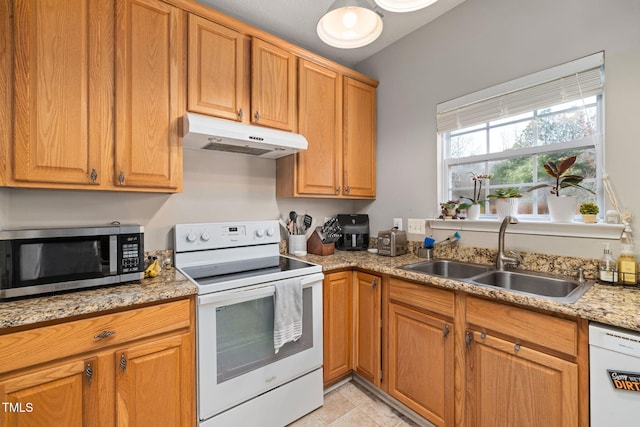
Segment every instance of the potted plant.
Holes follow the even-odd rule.
[[[440,203],[441,209],[441,214],[440,218],[445,219],[456,219],[459,212],[458,208],[460,201],[458,200],[451,200],[449,201]]]
[[[595,203],[589,202],[580,204],[579,211],[582,215],[584,223],[596,223],[596,216],[599,212],[599,207]]]
[[[576,211],[577,201],[576,196],[568,196],[560,197],[560,191],[562,188],[573,187],[580,188],[595,194],[593,191],[580,185],[584,178],[583,176],[568,173],[576,161],[576,156],[571,156],[555,162],[547,160],[544,165],[545,172],[552,177],[555,181],[551,183],[544,183],[528,188],[527,192],[542,188],[551,187],[550,193],[553,197],[547,198],[549,213],[552,222],[572,222]]]
[[[507,216],[516,217],[518,212],[519,199],[523,196],[516,188],[507,188],[505,189],[497,189],[495,192],[488,195],[489,198],[495,198],[495,205],[499,220],[503,220]]]
[[[472,197],[462,196],[460,197],[469,200],[470,203],[464,203],[459,206],[459,209],[467,209],[467,219],[478,219],[480,212],[480,207],[484,205],[485,201],[484,199],[481,199],[482,191],[482,186],[485,179],[489,179],[493,176],[490,174],[472,174],[472,179],[474,186],[473,193]]]

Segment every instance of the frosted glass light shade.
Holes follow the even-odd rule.
[[[402,13],[415,11],[426,7],[436,2],[438,0],[375,0],[376,4],[383,9],[392,12]]]
[[[346,49],[361,47],[371,43],[377,39],[382,32],[383,26],[382,20],[380,15],[374,11],[372,6],[367,0],[337,0],[330,7],[328,11],[319,21],[317,25],[317,33],[321,40],[327,44],[334,47]]]

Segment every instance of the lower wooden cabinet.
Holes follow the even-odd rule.
[[[0,414],[0,426],[149,426],[154,425],[193,426],[196,420],[195,405],[195,367],[193,311],[193,300],[183,300],[86,319],[26,330],[0,336],[0,399],[8,404]]]
[[[352,271],[344,271],[325,275],[323,286],[323,339],[324,343],[323,350],[323,381],[325,388],[352,373],[353,301]]]
[[[454,301],[453,292],[407,282],[391,278],[389,282],[388,327],[388,373],[387,377],[388,393],[402,403],[437,426],[453,425],[454,419],[454,343],[455,339],[453,319]]]
[[[382,325],[381,298],[382,281],[381,277],[363,272],[357,271],[354,276],[354,308],[355,312],[354,319],[354,371],[373,384],[380,387],[382,374],[381,357],[381,329]]]

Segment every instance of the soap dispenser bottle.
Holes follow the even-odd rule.
[[[619,278],[621,283],[626,284],[637,284],[637,261],[633,249],[633,245],[626,244],[622,245],[622,249],[618,261],[618,272]]]
[[[614,283],[618,281],[618,277],[617,264],[616,260],[612,256],[609,243],[605,243],[604,252],[602,257],[599,262],[599,281],[609,283]]]

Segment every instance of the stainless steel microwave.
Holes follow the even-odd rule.
[[[0,231],[0,300],[31,295],[66,291],[138,280],[144,277],[144,227],[137,225],[114,225],[102,227],[32,229]]]

